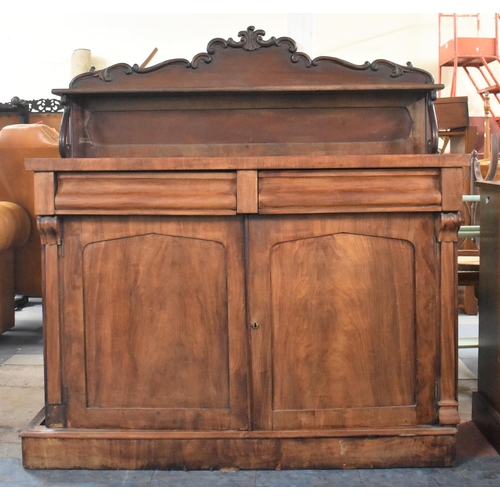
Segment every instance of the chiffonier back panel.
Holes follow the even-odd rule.
[[[410,65],[403,66],[384,60],[355,64],[332,57],[318,57],[313,60],[305,54],[298,52],[294,41],[286,37],[263,40],[264,31],[251,28],[240,34],[242,41],[215,39],[208,43],[207,52],[196,55],[192,60],[174,59],[146,68],[120,63],[100,71],[93,70],[76,77],[67,89],[54,91],[67,101],[62,133],[62,154],[67,157],[94,158],[117,157],[305,155],[318,154],[417,154],[433,152],[437,146],[437,130],[432,102],[440,85],[435,85],[431,75]]]

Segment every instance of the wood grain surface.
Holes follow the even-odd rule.
[[[242,255],[242,223],[235,219],[197,219],[175,218],[152,219],[134,218],[127,222],[116,218],[78,218],[65,226],[65,242],[63,272],[66,291],[64,312],[66,329],[64,352],[66,380],[71,387],[68,404],[68,426],[80,427],[190,428],[195,424],[201,428],[227,428],[238,429],[247,427],[246,374],[246,349]]]
[[[249,312],[251,321],[259,322],[260,327],[252,333],[252,348],[254,395],[254,425],[258,428],[306,428],[342,426],[432,423],[436,418],[434,399],[434,367],[438,335],[437,325],[431,318],[430,311],[436,311],[438,296],[432,291],[438,283],[438,261],[433,249],[423,242],[423,234],[433,230],[434,216],[398,215],[390,217],[358,214],[355,219],[348,216],[308,216],[252,218],[250,222]]]

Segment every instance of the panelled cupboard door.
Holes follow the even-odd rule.
[[[246,326],[245,320],[243,224],[241,218],[179,217],[66,217],[63,226],[64,254],[61,258],[64,295],[63,302],[64,334],[63,342],[64,378],[67,389],[68,427],[194,429],[248,429]]]
[[[433,243],[435,222],[433,214],[367,215],[345,216],[291,216],[250,218],[249,225],[249,319],[253,325],[251,343],[253,398],[253,426],[257,429],[322,429],[344,427],[385,427],[436,423],[437,418],[434,391],[436,371],[438,284],[438,255]]]

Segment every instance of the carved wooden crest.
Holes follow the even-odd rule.
[[[141,78],[140,86],[142,90],[148,88],[153,91],[183,89],[224,89],[286,87],[300,90],[301,85],[317,85],[331,87],[369,85],[385,86],[389,88],[415,86],[431,86],[438,89],[431,74],[408,63],[404,66],[382,59],[358,65],[331,56],[321,56],[311,59],[307,54],[297,51],[297,45],[293,39],[286,37],[264,39],[266,31],[250,26],[245,30],[238,33],[239,40],[215,38],[208,43],[206,51],[195,55],[191,61],[184,59],[171,59],[147,68],[121,63],[99,70],[93,69],[74,78],[70,84],[70,92],[53,91],[57,94],[72,93],[73,89],[87,89],[107,91],[114,89],[132,91],[138,87],[137,78]]]

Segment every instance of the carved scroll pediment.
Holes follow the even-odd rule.
[[[208,43],[206,52],[195,55],[191,61],[184,59],[171,59],[146,68],[142,68],[136,64],[132,66],[125,63],[121,63],[110,66],[101,70],[96,70],[95,67],[90,68],[90,72],[76,76],[72,83],[78,80],[89,76],[96,77],[103,81],[110,82],[114,79],[112,74],[120,70],[126,75],[134,73],[141,74],[153,72],[168,66],[178,65],[183,66],[188,69],[197,69],[201,61],[206,64],[212,63],[212,57],[218,47],[227,48],[240,48],[247,51],[253,51],[263,47],[279,46],[285,44],[289,44],[289,51],[294,54],[297,50],[296,42],[288,37],[282,37],[277,39],[273,37],[266,41],[263,38],[265,31],[261,29],[256,30],[254,26],[249,26],[247,30],[238,32],[241,41],[236,41],[231,38],[227,40],[220,38],[213,39]],[[305,54],[298,53],[297,55],[305,57],[310,62],[310,58]],[[297,62],[298,59],[294,58],[292,62]]]
[[[184,59],[171,59],[149,67],[143,68],[136,64],[119,63],[100,70],[93,68],[88,72],[75,77],[70,84],[71,89],[94,88],[103,84],[116,84],[118,89],[132,88],[136,78],[141,77],[141,89],[148,77],[152,88],[170,89],[182,87],[197,88],[248,86],[273,86],[286,85],[291,79],[296,86],[310,84],[327,85],[393,82],[429,85],[434,83],[432,75],[424,70],[415,68],[409,63],[403,66],[387,60],[380,59],[362,64],[354,64],[335,57],[321,56],[311,59],[307,54],[297,51],[297,46],[294,40],[288,37],[272,37],[266,40],[264,30],[251,26],[237,34],[240,40],[215,38],[208,43],[206,51],[195,55],[191,61]],[[258,79],[251,75],[248,66],[254,65]],[[283,77],[289,71],[293,78]]]
[[[290,37],[281,37],[277,39],[273,37],[266,41],[262,39],[265,35],[265,31],[261,29],[256,30],[254,26],[250,26],[244,31],[240,31],[238,34],[241,40],[237,42],[230,38],[227,41],[219,38],[210,41],[207,47],[207,53],[214,53],[214,48],[218,43],[223,47],[241,48],[245,50],[252,51],[264,47],[279,46],[285,43],[289,45],[289,51],[294,53],[297,49],[296,43]]]

